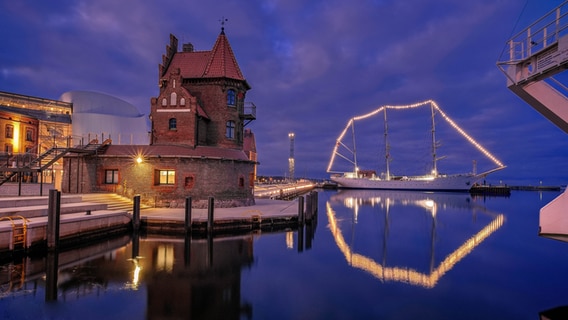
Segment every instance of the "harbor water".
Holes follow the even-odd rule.
[[[319,194],[319,209],[317,221],[298,230],[203,238],[191,238],[150,235],[116,237],[97,244],[53,254],[0,262],[0,318],[8,319],[535,319],[568,314],[568,275],[568,243],[538,236],[539,209],[556,197],[560,192],[513,191],[509,197],[473,197],[466,193],[442,193],[342,190],[321,190]]]

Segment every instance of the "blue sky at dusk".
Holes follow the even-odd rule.
[[[255,134],[260,163],[259,175],[286,175],[288,170],[289,132],[295,132],[296,176],[324,178],[335,140],[351,117],[367,113],[383,105],[409,104],[432,99],[455,121],[508,167],[489,176],[488,181],[512,184],[568,184],[568,136],[509,90],[505,77],[495,65],[507,40],[515,33],[560,4],[560,0],[490,0],[468,1],[442,0],[357,0],[349,1],[327,0],[180,1],[174,0],[146,1],[24,1],[3,1],[0,5],[0,90],[57,100],[64,92],[75,90],[98,91],[118,97],[134,105],[144,114],[149,114],[150,98],[158,95],[158,68],[172,33],[183,43],[191,42],[197,50],[211,50],[221,28],[220,19],[226,17],[225,31],[244,76],[252,87],[245,99],[257,105],[257,120],[248,125]],[[454,169],[449,163],[457,160],[470,170],[475,156],[470,145],[456,136],[446,136],[442,123],[438,137],[447,158],[439,162],[439,171]],[[401,130],[391,143],[422,152],[405,133],[416,130]],[[361,140],[371,148],[375,140],[380,150],[381,136],[370,133]],[[408,148],[392,158],[400,164],[411,152]],[[384,123],[377,122],[379,133]]]

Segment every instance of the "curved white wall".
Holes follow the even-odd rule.
[[[63,94],[60,98],[61,101],[73,103],[72,126],[73,144],[77,145],[82,143],[86,144],[94,138],[98,138],[101,143],[103,139],[111,138],[114,144],[124,144],[149,145],[149,126],[147,121],[145,115],[140,113],[136,107],[120,99],[105,94],[85,91],[71,91]]]

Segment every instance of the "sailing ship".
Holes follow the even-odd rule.
[[[488,174],[506,168],[503,164],[478,143],[445,114],[432,99],[424,102],[403,106],[383,106],[367,114],[355,117],[350,120],[337,140],[327,171],[332,174],[330,179],[335,182],[342,188],[371,189],[402,190],[447,191],[468,191],[478,182],[484,179]],[[388,136],[387,109],[403,109],[423,107],[429,105],[431,106],[432,120],[432,170],[426,174],[417,176],[391,175],[389,165],[390,161]],[[437,169],[437,163],[439,159],[436,154],[437,145],[436,141],[434,116],[435,112],[439,113],[447,122],[496,165],[498,167],[482,173],[440,174]],[[347,147],[342,141],[349,128],[353,129],[355,121],[360,120],[376,115],[382,112],[384,113],[384,125],[385,153],[386,173],[379,177],[374,170],[363,170],[358,167],[355,149]],[[344,159],[353,164],[353,172],[335,172],[331,170],[336,156]],[[341,147],[351,153],[351,157],[346,156],[339,151]]]

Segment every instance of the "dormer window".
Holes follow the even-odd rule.
[[[227,105],[230,106],[235,106],[236,104],[236,94],[235,90],[231,89],[230,88],[227,92]]]

